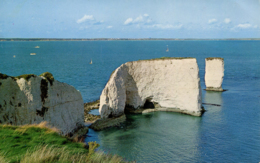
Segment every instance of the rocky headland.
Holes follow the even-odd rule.
[[[73,87],[65,83],[60,82],[54,79],[51,73],[42,73],[39,77],[33,74],[22,75],[15,77],[9,76],[4,74],[0,74],[0,123],[5,124],[19,125],[32,124],[38,124],[43,121],[46,121],[51,126],[59,129],[62,135],[73,135],[76,131],[81,131],[87,132],[84,128],[84,109],[83,100],[80,92]]]
[[[122,116],[127,112],[144,113],[154,111],[167,111],[178,112],[195,116],[201,116],[204,110],[201,104],[201,93],[199,73],[199,69],[195,58],[163,58],[159,59],[146,60],[129,62],[123,64],[114,71],[102,92],[100,99],[100,104],[99,111],[102,119],[99,122],[103,120],[105,124],[109,118],[114,119],[118,117],[123,121]],[[152,110],[147,110],[148,108]]]

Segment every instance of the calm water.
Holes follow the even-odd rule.
[[[204,79],[205,57],[223,57],[225,62],[225,75],[223,84],[223,88],[229,90],[223,93],[217,92],[209,92],[203,91],[203,103],[209,103],[220,104],[221,106],[216,106],[204,105],[207,111],[202,117],[195,117],[176,113],[160,112],[151,113],[143,115],[127,115],[127,121],[121,126],[98,132],[90,131],[86,141],[97,141],[101,145],[100,149],[111,153],[118,154],[128,160],[136,160],[139,162],[260,162],[260,156],[260,41],[101,41],[71,42],[0,42],[0,72],[14,76],[31,73],[36,74],[40,74],[47,71],[51,72],[57,80],[68,83],[81,92],[85,102],[92,101],[98,99],[112,71],[125,62],[142,59],[156,58],[165,56],[172,57],[196,57],[200,70],[201,85],[203,90],[205,88]],[[170,51],[166,53],[166,45],[169,46]],[[36,53],[37,55],[31,57],[29,53]],[[93,64],[88,64],[92,58]],[[39,49],[33,48],[40,45]],[[12,57],[16,54],[16,58]]]

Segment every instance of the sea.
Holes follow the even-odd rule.
[[[198,117],[170,112],[157,112],[140,115],[127,115],[127,121],[120,126],[97,132],[90,129],[86,141],[95,141],[100,144],[99,150],[112,154],[116,154],[129,161],[146,162],[214,162],[238,162],[253,163],[260,162],[260,41],[254,40],[189,40],[167,41],[163,40],[149,41],[130,41],[117,41],[112,41],[6,41],[0,42],[0,72],[12,76],[17,76],[23,74],[34,74],[39,75],[46,71],[52,73],[55,79],[73,86],[81,92],[84,102],[90,102],[98,99],[112,72],[122,64],[131,61],[165,57],[193,57],[197,59],[202,90],[202,99],[203,103],[217,104],[221,106],[204,105],[206,111],[202,117]],[[224,78],[222,86],[225,92],[215,92],[205,91],[204,77],[205,73],[205,61],[206,57],[224,57]],[[93,114],[99,114],[96,109]],[[169,51],[165,52],[168,45]],[[37,53],[31,56],[30,53]]]

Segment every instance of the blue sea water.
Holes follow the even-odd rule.
[[[128,115],[125,123],[120,126],[97,132],[90,130],[86,141],[96,141],[101,145],[100,149],[110,153],[117,154],[129,160],[135,160],[139,162],[260,162],[260,45],[260,41],[240,41],[236,40],[232,41],[54,41],[32,42],[0,42],[0,72],[14,76],[25,74],[40,74],[47,71],[52,73],[57,80],[70,84],[80,91],[85,103],[98,99],[112,71],[125,62],[137,60],[165,57],[196,57],[200,70],[201,88],[205,89],[204,77],[205,57],[223,57],[225,64],[225,74],[222,87],[229,90],[225,92],[210,92],[202,91],[203,103],[214,103],[222,106],[204,105],[206,111],[202,117],[195,117],[178,113],[160,112],[151,113],[144,115]],[[168,44],[169,52],[165,51]],[[93,64],[88,64],[92,58]],[[30,53],[37,53],[32,57]],[[41,46],[37,50],[36,46]]]

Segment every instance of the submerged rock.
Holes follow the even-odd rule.
[[[199,69],[195,58],[165,58],[163,59],[158,59],[128,62],[122,65],[113,72],[100,97],[100,104],[99,111],[102,118],[118,117],[123,115],[126,107],[136,110],[147,107],[164,108],[163,110],[185,113],[196,116],[201,116],[203,110],[201,106],[201,93],[199,73]]]
[[[205,61],[205,66],[206,64],[205,71],[205,78],[206,90],[213,91],[225,91],[222,89],[222,85],[224,74],[224,59],[222,58],[206,58]]]
[[[92,122],[96,121],[96,120],[101,118],[100,115],[94,115],[89,113],[90,111],[94,109],[98,109],[100,104],[100,100],[96,100],[96,101],[85,103],[84,104],[84,112],[85,122]]]
[[[55,127],[60,130],[62,135],[72,134],[80,128],[84,126],[84,109],[83,100],[80,92],[73,87],[67,84],[59,82],[53,78],[52,74],[48,73],[41,74],[43,75],[37,76],[32,74],[28,75],[22,75],[18,77],[11,77],[0,73],[0,123],[5,124],[21,125],[28,124],[35,124],[39,123],[43,121],[47,121],[49,125]]]
[[[88,127],[90,128],[97,131],[102,130],[106,128],[112,127],[115,126],[120,126],[120,124],[126,120],[126,116],[124,115],[121,116],[113,118],[99,119],[97,120]]]

